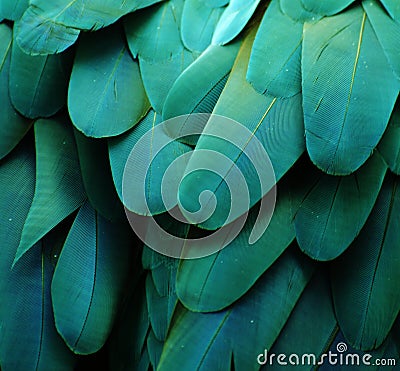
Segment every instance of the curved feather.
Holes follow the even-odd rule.
[[[28,6],[29,4],[29,0],[2,0],[0,3],[0,18],[3,18],[14,21],[18,20],[22,15]]]
[[[167,59],[160,62],[156,61],[149,61],[140,57],[139,58],[140,71],[144,86],[149,100],[152,107],[158,114],[162,114],[163,107],[167,96],[171,88],[176,80],[188,66],[196,60],[196,54],[191,52],[184,48],[181,52]]]
[[[51,304],[50,287],[54,269],[54,263],[53,258],[50,254],[53,247],[45,239],[36,244],[23,256],[9,273],[5,289],[1,291],[2,303],[6,315],[0,318],[0,356],[2,370],[55,370],[66,371],[74,369],[75,357],[68,349],[58,334],[54,325],[53,313]]]
[[[326,1],[312,0],[301,0],[302,3],[307,10],[324,16],[331,16],[336,14],[340,12],[354,2],[354,0],[333,0],[335,1],[330,0]]]
[[[124,219],[126,217],[124,213],[123,206],[118,196],[114,186],[109,159],[107,142],[103,140],[88,138],[78,131],[74,129],[74,133],[76,142],[83,182],[85,190],[91,205],[105,218],[112,221]]]
[[[148,111],[149,105],[140,75],[138,63],[132,59],[119,28],[118,27],[86,35],[82,38],[78,48],[71,76],[68,94],[68,107],[71,119],[76,128],[88,136],[98,138],[118,135],[133,127]]]
[[[325,172],[335,175],[346,175],[358,169],[369,157],[385,130],[398,94],[398,82],[395,78],[370,23],[361,7],[355,7],[350,10],[333,17],[325,18],[315,24],[305,24],[302,65],[303,89],[303,102],[307,147],[311,160]]]
[[[31,56],[24,53],[20,48],[14,38],[11,56],[10,75],[9,80],[10,98],[14,107],[23,115],[29,118],[48,117],[54,115],[65,103],[67,95],[67,89],[70,75],[71,55],[66,53],[54,56]]]
[[[193,311],[203,312],[216,311],[227,307],[244,295],[267,269],[273,264],[294,239],[293,215],[291,205],[291,194],[286,186],[282,185],[279,189],[278,198],[272,218],[263,236],[253,245],[249,245],[249,236],[258,213],[258,209],[251,210],[245,225],[236,238],[227,246],[218,252],[203,258],[192,260],[182,260],[178,270],[176,286],[178,297],[186,307]]]
[[[121,299],[125,283],[128,277],[132,245],[129,227],[122,223],[115,224],[108,222],[103,218],[86,202],[81,208],[71,228],[59,258],[52,282],[51,291],[56,326],[58,331],[72,351],[79,354],[87,354],[96,352],[102,347],[110,334]]]
[[[253,15],[260,1],[261,0],[230,0],[230,2],[222,14],[213,34],[212,43],[218,45],[224,45],[228,43],[238,36]]]
[[[110,161],[115,185],[118,193],[121,200],[128,209],[140,215],[155,215],[163,213],[167,210],[161,190],[164,174],[173,161],[180,156],[191,151],[191,147],[177,141],[172,141],[163,130],[153,130],[157,125],[161,123],[161,117],[151,110],[148,115],[132,130],[122,136],[116,138],[109,141],[109,149]],[[131,156],[131,152],[134,147],[140,158],[140,164]],[[153,153],[153,148],[157,147],[161,144],[168,143],[157,153]],[[141,191],[145,192],[140,200],[135,198],[136,194]],[[138,187],[135,192],[129,192],[129,187],[133,186]]]
[[[10,64],[12,45],[12,31],[8,25],[4,24],[0,24],[0,99],[1,103],[0,118],[0,159],[4,158],[16,146],[29,130],[33,122],[24,118],[16,111],[12,105],[10,98],[9,84]]]
[[[283,13],[290,17],[294,20],[298,22],[306,22],[313,21],[311,22],[318,21],[322,16],[312,12],[308,11],[304,6],[301,0],[280,0],[280,7]]]
[[[234,43],[224,47],[212,45],[193,63],[180,75],[173,85],[166,98],[163,110],[163,118],[164,120],[186,114],[212,112],[214,106],[220,95],[233,64],[239,47],[239,43]]]
[[[384,135],[378,146],[379,151],[382,155],[387,163],[391,171],[400,176],[400,101],[398,100],[395,107],[390,120],[388,126]]]
[[[335,310],[339,324],[346,338],[352,346],[366,350],[374,349],[380,346],[388,334],[400,310],[400,294],[398,288],[398,283],[400,279],[400,251],[398,247],[398,228],[400,221],[400,191],[398,178],[389,173],[385,180],[373,210],[359,236],[345,253],[332,265],[332,284]]]
[[[196,171],[189,174],[190,169],[202,169],[204,159],[201,150],[213,150],[227,157],[238,166],[239,170],[244,174],[248,186],[251,204],[242,206],[250,208],[264,196],[260,191],[260,182],[254,168],[243,151],[253,138],[257,138],[264,147],[270,158],[275,174],[276,181],[280,179],[301,155],[304,150],[303,112],[301,106],[301,97],[297,96],[286,100],[279,100],[273,97],[260,95],[247,83],[245,77],[252,39],[251,34],[243,44],[224,90],[213,112],[215,114],[235,120],[249,130],[252,134],[245,138],[241,133],[236,135],[243,145],[241,148],[234,146],[227,141],[205,134],[210,133],[225,137],[224,128],[218,118],[211,118],[208,122],[187,165],[187,175],[180,184],[179,193],[180,202],[185,209],[191,211],[197,211],[198,207],[197,198],[204,190],[209,190],[216,196],[218,205],[212,216],[207,220],[200,224],[202,228],[213,229],[221,227],[224,223],[230,207],[230,191],[222,181],[232,175],[232,168],[222,169],[221,177],[211,176],[209,171]],[[239,128],[230,127],[229,134],[233,137]],[[282,148],[287,148],[283,153]]]
[[[180,26],[183,4],[183,0],[171,0],[155,5],[155,6],[135,12],[127,17],[124,22],[125,30],[129,48],[133,56],[139,56],[147,61],[160,62],[168,59],[182,52],[183,46],[180,35]]]
[[[400,79],[400,53],[398,52],[400,48],[400,24],[391,19],[377,2],[369,0],[365,0],[362,4],[380,43],[392,69],[397,78]]]
[[[211,43],[213,33],[222,13],[225,10],[221,7],[212,7],[202,0],[187,0],[184,5],[181,24],[181,33],[183,44],[190,50],[194,52],[203,52]]]
[[[37,242],[46,234],[79,207],[84,201],[86,197],[81,177],[75,142],[70,124],[62,118],[39,120],[35,123],[36,163],[36,181],[34,198],[24,225],[19,246],[16,253],[14,264]]]
[[[211,7],[222,7],[228,5],[230,1],[228,0],[200,0],[203,2],[208,6]]]
[[[315,172],[313,175],[307,174],[309,186],[305,197],[296,213],[295,221],[296,237],[300,247],[305,253],[314,259],[321,260],[332,260],[339,256],[351,243],[359,233],[366,221],[373,207],[382,185],[387,170],[387,166],[380,154],[376,152],[367,163],[353,174],[343,177],[336,177]]]
[[[273,0],[267,10],[258,29],[252,48],[246,78],[259,93],[282,97],[291,97],[301,91],[301,50],[303,34],[303,27],[301,23],[293,20],[288,16],[282,13],[279,6],[279,0]]]
[[[239,370],[257,370],[259,366],[256,361],[259,353],[265,348],[269,349],[278,336],[312,274],[313,268],[310,262],[294,249],[290,249],[261,277],[251,291],[232,306],[225,310],[214,313],[194,313],[180,307],[177,311],[163,351],[158,370],[168,370],[179,368],[187,370],[225,370],[230,369],[232,357],[235,368]]]

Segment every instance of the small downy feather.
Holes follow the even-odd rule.
[[[400,194],[399,179],[390,173],[388,173],[372,212],[360,234],[346,252],[332,263],[332,286],[335,310],[339,325],[349,343],[356,348],[364,350],[374,349],[380,346],[388,334],[400,310],[400,294],[398,288],[398,283],[400,279],[400,254],[398,236],[398,228],[400,221]]]
[[[65,242],[57,264],[52,282],[51,291],[56,327],[61,336],[72,351],[79,354],[87,354],[96,352],[103,346],[111,331],[121,300],[132,262],[132,254],[133,250],[130,227],[123,223],[112,223],[106,220],[101,216],[86,202],[79,211]]]
[[[149,104],[142,82],[138,64],[131,56],[126,45],[121,29],[117,25],[111,28],[91,34],[86,34],[82,37],[77,50],[69,86],[68,97],[68,108],[71,119],[75,127],[87,136],[99,138],[119,135],[133,127],[148,112]],[[99,93],[93,95],[94,91]]]

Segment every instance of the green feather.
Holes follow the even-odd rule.
[[[283,13],[290,17],[294,20],[298,22],[306,22],[313,21],[311,22],[318,21],[322,16],[312,12],[308,11],[304,6],[301,0],[280,0],[280,7]]]
[[[382,155],[387,163],[391,171],[400,176],[400,100],[398,100],[394,110],[385,133],[381,141],[378,146],[378,150]]]
[[[400,5],[398,1],[396,0],[380,0],[381,2],[384,6],[389,14],[396,22],[400,22]]]
[[[191,310],[204,312],[220,310],[230,305],[248,291],[256,281],[274,262],[294,239],[293,215],[291,205],[292,197],[285,184],[279,187],[278,198],[272,218],[263,236],[253,245],[249,245],[249,237],[258,213],[257,208],[251,210],[245,225],[236,238],[227,246],[212,255],[192,260],[182,260],[178,270],[176,288],[178,296],[184,305]]]
[[[70,123],[62,118],[47,120],[38,120],[35,124],[36,162],[36,181],[34,198],[24,225],[20,242],[15,258],[14,264],[36,243],[46,234],[79,207],[86,198],[80,172],[77,151]]]
[[[6,314],[0,318],[0,356],[2,370],[54,370],[67,371],[74,369],[75,357],[68,349],[58,334],[54,325],[54,321],[50,293],[50,287],[54,269],[54,259],[52,254],[61,247],[60,243],[58,247],[45,238],[37,243],[20,259],[7,278],[5,288],[1,293],[2,305]]]
[[[253,15],[260,1],[261,0],[230,0],[230,2],[222,14],[213,34],[212,43],[218,45],[224,45],[230,42],[240,34]]]
[[[3,18],[14,21],[18,20],[22,15],[28,6],[29,4],[29,0],[2,0],[0,3],[0,18]]]
[[[304,178],[307,184],[305,197],[296,213],[295,221],[296,237],[300,247],[305,253],[314,259],[321,260],[332,260],[339,256],[351,243],[359,233],[366,221],[373,207],[382,185],[386,173],[387,167],[382,157],[377,152],[366,164],[353,174],[343,177],[336,177],[314,171],[304,174]],[[293,186],[298,187],[300,183],[296,182]]]
[[[294,249],[290,249],[263,275],[249,292],[231,307],[215,313],[194,313],[180,307],[176,313],[163,352],[158,369],[161,371],[174,369],[195,370],[226,370],[231,369],[231,358],[236,370],[258,370],[257,356],[265,348],[269,349],[278,336],[312,274],[313,268],[310,262]]]
[[[184,48],[181,52],[163,61],[149,61],[140,57],[139,58],[140,71],[146,92],[152,107],[158,114],[162,114],[164,104],[170,90],[176,80],[188,66],[196,60],[196,54],[191,52]]]
[[[400,79],[400,55],[399,51],[400,47],[400,24],[391,19],[377,2],[369,0],[365,0],[362,4],[365,11],[368,17],[386,56],[393,71],[397,78]]]
[[[213,33],[224,9],[221,7],[213,7],[205,3],[205,0],[186,0],[183,10],[181,26],[181,33],[183,44],[190,50],[194,52],[203,52],[211,43]]]
[[[24,53],[20,48],[14,38],[12,49],[9,81],[10,95],[12,103],[17,110],[23,115],[30,118],[47,117],[52,116],[64,106],[67,95],[67,90],[72,62],[71,53],[63,53],[62,55],[48,56],[31,56]]]
[[[345,175],[355,171],[368,159],[384,132],[398,94],[398,83],[395,78],[370,23],[361,7],[357,7],[333,17],[325,18],[315,24],[306,24],[304,32],[302,67],[303,71],[303,105],[305,121],[307,148],[312,161],[325,172],[336,175]]]
[[[130,256],[132,247],[130,229],[124,223],[112,224],[103,218],[86,202],[80,210],[69,233],[59,258],[52,282],[51,292],[56,326],[58,331],[70,349],[79,354],[87,354],[96,352],[102,347],[110,334],[129,272],[131,261]]]
[[[282,13],[279,6],[279,0],[273,0],[267,10],[258,29],[251,52],[246,78],[259,93],[282,97],[291,97],[301,91],[301,49],[303,34],[302,36],[303,29],[302,24],[293,20],[288,16]]]
[[[305,9],[311,12],[319,14],[323,16],[331,16],[336,14],[340,12],[354,2],[354,0],[327,0],[323,1],[319,0],[301,0],[302,3]]]
[[[379,347],[387,336],[400,310],[400,293],[398,289],[398,283],[400,279],[400,251],[398,247],[398,228],[400,221],[400,199],[398,178],[388,173],[373,210],[360,234],[347,251],[332,264],[332,287],[336,314],[340,327],[349,343],[356,348],[367,350]]]
[[[12,45],[12,30],[5,24],[0,24],[0,99],[1,103],[0,116],[0,159],[4,158],[15,147],[28,131],[33,123],[31,120],[27,120],[20,115],[13,107],[10,98],[9,84],[10,64]]]
[[[183,6],[183,0],[170,0],[162,3],[134,13],[130,15],[126,18],[124,23],[127,40],[132,55],[136,57],[138,55],[143,59],[154,62],[162,62],[182,52],[183,46],[180,35],[180,25]]]
[[[88,34],[82,38],[78,48],[72,71],[68,94],[68,107],[71,119],[77,129],[82,131],[85,135],[98,138],[118,135],[133,127],[148,111],[149,105],[140,75],[138,63],[131,56],[119,28],[117,27],[92,34]]]

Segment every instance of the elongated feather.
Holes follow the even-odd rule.
[[[122,204],[115,189],[111,172],[109,159],[107,141],[89,138],[78,131],[74,130],[83,182],[89,200],[94,209],[98,212],[105,218],[112,221],[124,219],[125,216]]]
[[[20,48],[14,38],[12,50],[9,81],[10,97],[13,105],[21,114],[29,118],[48,117],[54,115],[65,103],[72,59],[70,53],[63,53],[62,55],[50,56],[31,56],[24,53]]]
[[[96,352],[102,347],[110,334],[121,299],[122,292],[127,279],[131,262],[130,251],[132,247],[129,227],[120,223],[112,224],[103,218],[86,202],[81,208],[76,218],[60,255],[53,279],[51,289],[56,327],[58,331],[72,351],[79,354],[87,354]]]
[[[287,358],[284,361],[287,365],[279,365],[276,358],[271,358],[271,364],[262,357],[261,362],[267,361],[266,365],[261,369],[272,370],[282,370],[292,366],[299,370],[309,371],[313,361],[318,362],[337,333],[338,328],[332,303],[330,285],[326,276],[319,271],[312,279],[305,289],[276,341],[270,350],[268,349],[270,355],[286,354]],[[301,361],[297,365],[289,363],[297,359],[287,360],[291,354],[297,355]],[[310,358],[304,357],[306,355],[312,355]],[[301,334],[308,334],[302,337]]]
[[[146,9],[133,13],[126,18],[124,23],[126,35],[130,51],[135,56],[139,55],[143,59],[148,61],[161,62],[170,58],[182,52],[183,46],[180,35],[180,28],[181,16],[183,8],[183,0],[170,0]]]
[[[28,6],[29,4],[29,0],[2,0],[0,3],[0,18],[3,18],[14,21],[18,20],[22,15]]]
[[[163,107],[167,96],[171,88],[176,80],[181,74],[196,58],[196,54],[191,52],[184,48],[181,52],[167,59],[160,62],[158,61],[148,61],[140,57],[139,58],[140,71],[146,92],[152,107],[158,114],[162,114]]]
[[[186,0],[183,10],[181,25],[181,33],[183,44],[190,50],[194,52],[203,52],[211,43],[213,33],[222,13],[225,9],[221,7],[212,7],[202,0]]]
[[[392,20],[377,1],[365,0],[362,4],[380,43],[392,69],[397,78],[400,79],[400,57],[399,53],[400,45],[400,24]]]
[[[10,64],[12,45],[12,31],[8,25],[4,24],[0,24],[0,99],[1,103],[0,116],[0,160],[4,157],[15,147],[28,131],[33,122],[25,119],[14,109],[10,100],[9,82]]]
[[[260,279],[250,292],[228,309],[214,313],[195,313],[182,308],[177,311],[160,361],[159,370],[169,370],[173,368],[179,368],[187,370],[230,370],[231,356],[236,370],[258,370],[257,356],[265,348],[269,349],[278,336],[298,299],[311,276],[313,269],[311,264],[295,250],[291,249],[282,256]]]
[[[50,2],[43,0],[32,0],[22,17],[16,28],[17,36],[17,40],[22,49],[29,54],[51,54],[61,52],[74,44],[78,37],[81,30],[96,30],[109,25],[115,22],[121,17],[126,14],[142,7],[150,5],[158,1],[156,0],[145,0],[141,1],[131,0],[75,0],[71,1],[67,0],[58,0]]]
[[[291,207],[291,195],[286,185],[281,185],[274,212],[269,225],[262,237],[253,245],[249,245],[249,237],[258,213],[257,206],[251,211],[245,225],[238,236],[226,247],[214,254],[200,259],[188,260],[182,260],[179,266],[176,285],[178,297],[186,307],[193,311],[205,312],[219,310],[225,308],[233,303],[250,290],[256,281],[278,258],[294,239],[293,213]]]
[[[298,22],[310,22],[308,21],[314,22],[319,20],[322,16],[312,12],[308,11],[304,6],[301,0],[280,0],[280,7],[283,13],[290,17],[294,20]]]
[[[80,42],[72,71],[68,94],[68,107],[71,118],[76,128],[88,136],[99,138],[119,135],[131,128],[143,117],[150,108],[140,75],[138,63],[130,55],[120,29],[116,27],[92,34],[85,35]],[[92,94],[95,90],[99,94]]]
[[[217,25],[212,38],[212,43],[218,45],[225,45],[237,37],[249,21],[261,0],[230,0],[229,5],[225,9]]]
[[[398,83],[363,9],[359,6],[333,17],[325,18],[315,24],[306,24],[304,33],[302,67],[303,89],[303,102],[307,147],[311,160],[326,173],[337,175],[346,175],[358,169],[369,157],[385,130],[398,94]]]
[[[234,171],[232,166],[220,167],[219,171],[221,175],[217,176],[209,171],[202,169],[206,160],[203,150],[211,150],[223,155],[235,164],[245,178],[249,192],[249,204],[241,194],[240,199],[234,201],[239,214],[245,212],[257,202],[271,189],[259,180],[259,176],[265,181],[275,182],[269,177],[271,173],[264,166],[262,174],[257,171],[244,152],[249,150],[258,138],[270,158],[276,180],[280,179],[283,175],[294,163],[304,151],[303,122],[303,115],[299,96],[284,100],[279,100],[273,97],[260,95],[246,82],[245,76],[251,45],[254,35],[250,35],[243,44],[225,88],[213,112],[215,114],[235,120],[250,131],[244,134],[242,126],[234,125],[217,117],[212,117],[208,122],[187,165],[187,174],[180,184],[179,197],[182,207],[189,212],[197,211],[199,207],[197,198],[205,190],[211,191],[216,197],[216,208],[213,215],[199,225],[203,228],[214,229],[223,226],[230,211],[231,193],[225,183],[228,179],[236,187],[240,180]],[[282,147],[287,149],[282,153]],[[206,198],[204,204],[209,202]],[[242,97],[238,101],[237,96]],[[236,142],[235,146],[230,142]],[[261,185],[265,186],[262,190]]]
[[[172,162],[178,157],[190,151],[191,147],[176,141],[172,141],[163,130],[155,129],[161,121],[161,117],[151,110],[146,117],[132,130],[122,136],[115,138],[109,140],[109,151],[111,167],[114,181],[118,194],[123,203],[129,210],[141,215],[151,215],[163,213],[167,210],[167,205],[165,205],[161,189],[164,174]],[[168,143],[158,153],[154,153],[153,149],[157,147],[161,144]],[[140,164],[136,161],[136,157],[131,156],[131,151],[135,147],[137,152],[134,153],[140,158]]]
[[[228,5],[230,1],[228,0],[200,0],[203,2],[208,6],[213,7],[222,7]]]
[[[54,325],[53,313],[51,303],[50,288],[54,267],[53,258],[50,254],[52,246],[47,245],[45,240],[37,243],[20,259],[13,270],[9,272],[5,289],[1,291],[2,303],[4,311],[0,319],[0,352],[1,366],[4,371],[11,370],[56,370],[65,371],[73,369],[75,361],[75,357],[68,349],[58,334]]]
[[[334,1],[330,0],[326,1],[312,0],[301,0],[302,3],[307,10],[325,16],[331,16],[340,12],[354,2],[354,0],[336,0]]]
[[[35,124],[36,162],[36,174],[35,195],[23,228],[21,239],[15,258],[14,264],[37,242],[55,226],[77,209],[84,201],[86,197],[81,177],[75,142],[70,124],[67,120],[60,117],[56,119],[38,120]]]
[[[259,93],[282,97],[291,97],[301,91],[301,56],[302,36],[303,29],[302,24],[293,20],[288,16],[282,13],[279,4],[279,0],[273,0],[267,10],[258,29],[252,48],[246,78]]]
[[[373,207],[382,185],[387,170],[387,166],[380,154],[376,153],[366,164],[353,174],[343,177],[337,177],[315,172],[312,177],[309,173],[305,182],[309,183],[305,197],[296,213],[295,221],[296,237],[300,247],[305,253],[314,259],[321,260],[332,260],[339,256],[353,241],[364,225]]]
[[[382,155],[387,163],[391,171],[400,176],[400,101],[398,101],[393,112],[387,128],[385,133],[383,137],[378,146],[378,150]]]
[[[161,356],[164,343],[158,340],[153,331],[150,331],[148,336],[147,339],[147,349],[149,354],[150,362],[154,370],[158,368],[159,361]]]
[[[340,327],[349,343],[359,349],[368,350],[378,348],[387,336],[395,320],[400,308],[400,295],[397,284],[400,278],[400,252],[398,246],[398,226],[400,222],[400,200],[398,179],[389,173],[386,178],[373,210],[359,236],[345,253],[332,265],[332,283],[334,302],[336,314]]]
[[[233,64],[240,44],[237,42],[224,47],[218,46],[211,46],[193,63],[180,75],[172,87],[165,101],[163,112],[163,118],[164,120],[186,114],[209,112],[213,110],[214,106],[220,95]]]

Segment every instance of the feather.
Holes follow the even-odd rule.
[[[319,20],[322,16],[315,13],[307,10],[301,0],[280,0],[280,7],[283,13],[290,17],[295,21],[304,23],[310,21],[314,22]]]
[[[170,0],[142,10],[129,15],[125,20],[124,25],[129,48],[133,56],[139,55],[144,60],[155,62],[162,62],[182,52],[183,46],[180,35],[180,25],[183,6],[183,0]]]
[[[356,348],[364,350],[374,349],[380,346],[388,334],[400,310],[400,293],[398,289],[398,283],[400,279],[400,254],[398,236],[398,228],[400,221],[400,200],[398,178],[388,173],[372,212],[360,234],[346,252],[332,264],[332,284],[335,309],[339,325],[349,343]]]
[[[387,167],[382,157],[377,152],[359,170],[352,174],[344,177],[337,177],[328,175],[315,171],[304,174],[305,181],[308,185],[306,188],[305,197],[296,213],[295,219],[296,237],[300,247],[305,253],[314,259],[321,260],[331,260],[337,258],[353,241],[364,225],[376,201],[386,173]],[[300,186],[298,180],[292,187]]]
[[[121,299],[125,284],[128,277],[131,260],[132,241],[129,227],[122,223],[114,224],[107,221],[103,218],[86,202],[81,208],[71,228],[59,258],[52,282],[51,292],[56,326],[58,331],[71,350],[79,354],[87,354],[96,352],[102,347],[110,334]]]
[[[106,31],[100,31],[96,33],[85,35],[80,42],[72,71],[68,94],[68,107],[72,122],[78,130],[91,137],[106,137],[118,135],[133,127],[145,115],[149,108],[149,104],[140,75],[138,63],[132,59],[119,28],[115,27]],[[97,68],[92,68],[94,63]],[[93,95],[94,91],[99,93]]]
[[[365,12],[359,6],[333,17],[325,18],[315,24],[306,24],[304,33],[302,67],[303,89],[303,103],[307,148],[311,159],[321,170],[334,175],[347,175],[358,169],[370,156],[385,130],[398,94],[398,83],[395,78]],[[342,50],[347,50],[344,58]]]
[[[337,0],[333,1],[329,0],[328,1],[312,0],[301,0],[302,3],[305,9],[311,12],[319,14],[323,16],[331,16],[336,14],[340,12],[354,2],[354,0]]]
[[[222,14],[213,34],[212,43],[218,45],[224,45],[230,42],[240,34],[253,15],[260,1],[261,0],[230,0],[230,2]]]
[[[18,20],[22,15],[28,6],[29,4],[29,0],[2,0],[0,3],[0,18],[3,18],[14,21]]]
[[[67,95],[67,90],[72,62],[71,53],[64,53],[60,55],[50,56],[31,56],[24,53],[20,48],[14,38],[12,48],[9,83],[10,98],[14,107],[23,115],[29,118],[48,117],[53,115],[63,107],[65,103]]]
[[[224,9],[225,8],[210,6],[203,0],[187,0],[183,9],[181,27],[181,35],[184,46],[194,52],[203,52],[211,43],[213,33]]]
[[[86,197],[81,177],[75,142],[72,131],[65,119],[61,118],[38,120],[35,124],[36,162],[36,180],[34,197],[22,231],[21,239],[15,257],[14,264],[36,243],[54,227],[81,206]]]
[[[8,276],[6,281],[5,290],[1,293],[3,309],[5,313],[0,319],[0,352],[1,366],[3,370],[55,370],[66,371],[74,369],[75,357],[68,349],[57,332],[54,323],[50,292],[50,288],[54,267],[53,257],[50,253],[52,248],[53,252],[61,247],[51,246],[45,238],[34,245],[18,262]]]
[[[387,163],[391,171],[400,176],[400,100],[398,100],[395,107],[390,120],[388,126],[384,135],[378,146],[378,150],[382,155]]]
[[[161,127],[157,128],[161,121],[160,116],[150,110],[148,115],[132,130],[122,136],[109,140],[109,151],[111,167],[116,188],[121,200],[128,209],[140,215],[148,215],[161,214],[167,210],[161,190],[164,174],[172,162],[180,156],[191,151],[190,147],[179,142],[170,140]],[[136,155],[140,157],[140,164],[137,163]],[[132,154],[133,147],[136,152]]]
[[[265,348],[269,349],[279,334],[308,281],[310,280],[313,270],[312,264],[294,249],[290,249],[263,275],[249,292],[231,307],[215,313],[199,313],[191,312],[181,307],[177,310],[165,345],[158,369],[161,371],[174,369],[197,370],[226,370],[230,369],[232,357],[235,369],[242,370],[255,370],[259,367],[256,361],[258,354]]]
[[[396,22],[400,23],[400,5],[398,1],[394,0],[380,0],[381,2],[384,6],[389,14]]]
[[[125,214],[121,203],[114,186],[109,159],[107,142],[103,140],[96,140],[85,136],[75,129],[74,132],[76,142],[83,182],[85,190],[91,205],[98,212],[105,218],[111,221],[121,220],[125,218]]]
[[[293,20],[288,16],[282,13],[279,6],[279,0],[273,0],[267,10],[258,29],[253,45],[247,71],[247,79],[257,91],[262,94],[268,94],[279,97],[290,97],[297,94],[301,91],[301,52],[303,27],[301,23]]]
[[[200,259],[193,259],[182,260],[179,266],[176,285],[177,294],[182,303],[191,311],[206,312],[220,310],[230,305],[246,293],[266,270],[273,264],[294,239],[293,216],[291,206],[292,198],[286,184],[282,184],[280,190],[274,212],[268,227],[262,237],[253,245],[249,245],[249,237],[258,213],[257,207],[251,210],[245,225],[236,238],[227,246],[212,255],[207,256]]]
[[[14,108],[10,100],[9,82],[10,64],[12,45],[12,31],[7,24],[0,24],[0,99],[1,103],[0,118],[0,159],[4,158],[16,146],[29,130],[33,122],[22,117]]]

